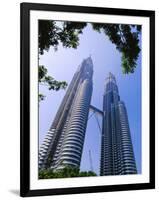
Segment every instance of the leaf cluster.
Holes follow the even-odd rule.
[[[56,51],[58,48],[59,43],[61,42],[62,46],[68,48],[77,48],[77,47],[79,44],[79,34],[83,33],[82,32],[82,30],[87,24],[88,23],[69,22],[59,22],[48,20],[39,20],[39,54],[43,55],[44,54],[44,50],[48,51],[51,45],[52,46],[53,46]]]
[[[47,86],[49,90],[53,90],[57,91],[61,89],[65,89],[67,86],[67,85],[66,81],[58,81],[56,80],[52,77],[47,74],[48,73],[46,68],[42,65],[39,65],[39,84],[44,85],[46,85]],[[43,94],[39,94],[39,101],[44,100],[45,96]]]

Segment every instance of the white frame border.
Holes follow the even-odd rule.
[[[114,15],[109,15],[93,14],[61,12],[51,11],[52,12],[44,11],[30,11],[30,189],[48,189],[63,188],[95,186],[111,185],[145,183],[150,183],[149,176],[150,176],[149,171],[149,131],[149,99],[149,76],[150,42],[149,38],[150,22],[148,17],[141,17]],[[142,25],[142,98],[142,118],[142,170],[142,174],[136,175],[132,175],[96,177],[91,177],[56,179],[52,179],[38,180],[38,89],[37,85],[38,81],[38,68],[34,67],[38,65],[38,19],[58,20],[63,21],[77,21],[109,23],[137,24]]]

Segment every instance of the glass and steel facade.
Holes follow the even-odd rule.
[[[103,100],[103,116],[102,131],[101,150],[100,171],[100,175],[104,176],[105,175],[114,175],[135,174],[137,173],[136,164],[134,156],[133,147],[131,139],[129,124],[128,120],[127,111],[124,102],[120,100],[118,89],[114,75],[110,72],[109,75],[106,79]]]
[[[80,164],[83,147],[88,116],[90,104],[92,93],[92,89],[93,63],[91,57],[85,59],[79,67],[74,75],[72,80],[70,84],[59,108],[52,124],[40,148],[39,153],[39,169],[50,168],[55,169],[60,169],[67,165],[71,166],[80,167]]]

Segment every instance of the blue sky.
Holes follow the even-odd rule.
[[[92,105],[102,110],[102,105],[105,79],[110,71],[115,75],[121,100],[124,101],[127,109],[129,122],[137,167],[138,172],[141,173],[141,56],[140,54],[137,63],[137,67],[134,73],[126,75],[122,74],[121,63],[121,54],[116,49],[115,45],[111,43],[107,37],[102,33],[98,33],[92,30],[91,25],[89,25],[83,30],[83,34],[80,37],[80,44],[77,49],[70,49],[63,48],[61,44],[59,45],[58,50],[55,52],[52,46],[49,51],[44,53],[44,55],[40,56],[39,64],[44,65],[48,70],[48,74],[52,76],[57,80],[65,80],[69,84],[77,68],[81,63],[83,59],[88,57],[91,53],[94,67],[93,82],[93,92],[91,102]],[[44,86],[40,86],[40,92],[47,96],[44,101],[40,102],[39,111],[39,144],[41,144],[44,138],[46,133],[49,129],[59,106],[66,91],[65,90],[55,91],[50,91]],[[81,170],[90,170],[89,149],[91,152],[93,167],[94,171],[99,174],[100,147],[101,143],[101,133],[96,121],[95,116],[92,116],[88,121],[81,163]],[[101,125],[101,119],[99,115],[99,120]]]

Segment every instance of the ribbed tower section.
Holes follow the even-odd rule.
[[[133,147],[131,139],[130,131],[127,113],[126,108],[124,102],[120,101],[120,98],[117,85],[116,80],[113,74],[109,73],[109,75],[106,80],[103,101],[103,114],[104,112],[102,130],[101,153],[101,157],[100,172],[101,176],[108,175],[137,174],[136,164],[134,156]]]
[[[80,167],[80,164],[83,147],[84,140],[88,117],[89,109],[92,93],[92,83],[93,69],[93,65],[91,57],[89,57],[82,62],[74,76],[64,97],[49,131],[48,132],[44,141],[40,148],[39,153],[39,169],[47,168],[51,168],[56,170],[64,167],[67,165],[71,166]]]

